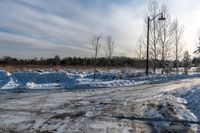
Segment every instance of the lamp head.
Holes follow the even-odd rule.
[[[160,18],[158,18],[159,21],[163,21],[166,20],[166,19],[163,14],[162,12]]]

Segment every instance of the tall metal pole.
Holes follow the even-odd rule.
[[[150,17],[148,17],[147,28],[147,47],[146,60],[146,75],[148,76],[149,60],[149,33],[150,21]]]

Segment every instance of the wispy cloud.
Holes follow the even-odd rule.
[[[108,35],[112,35],[115,40],[117,46],[115,55],[122,55],[133,56],[136,45],[143,28],[143,19],[148,0],[143,1],[139,0],[134,1],[128,0],[120,1],[122,0],[75,0],[36,0],[32,1],[22,0],[3,0],[0,4],[0,55],[10,55],[18,57],[31,57],[35,56],[44,57],[51,57],[55,55],[66,56],[91,56],[92,54],[90,42],[93,36],[99,34],[103,35],[104,39]],[[191,26],[198,25],[199,21],[192,21],[192,25],[184,16],[186,14],[188,18],[197,15],[199,12],[197,0],[193,0],[190,2],[179,0],[175,2],[173,0],[167,1],[163,0],[164,3],[168,4],[172,13],[174,11],[173,15],[179,16],[182,24],[187,23],[190,29],[186,31],[186,36],[195,31],[196,30]],[[181,14],[182,8],[188,8],[188,13],[184,12],[184,14]],[[191,39],[191,35],[185,37],[188,43]],[[176,3],[176,2],[183,4],[180,8]],[[192,12],[192,16],[188,14]]]
[[[46,1],[42,0],[27,1],[23,0],[15,1],[7,0],[9,1],[2,1],[0,5],[0,49],[4,54],[5,49],[14,55],[21,57],[27,54],[27,56],[53,56],[57,54],[63,56],[91,56],[91,51],[90,41],[94,35],[98,34],[105,35],[112,35],[118,45],[117,54],[126,53],[126,49],[134,49],[134,44],[137,39],[137,35],[134,32],[142,25],[139,20],[135,19],[137,17],[136,13],[141,8],[133,8],[138,2],[134,3],[130,1],[124,2],[111,0],[110,2],[106,1],[88,0],[84,1],[77,0],[73,1],[67,0],[61,0],[57,1],[51,0]],[[17,49],[19,51],[14,51],[13,49]],[[133,7],[130,6],[131,3]],[[40,49],[39,51],[35,49]]]

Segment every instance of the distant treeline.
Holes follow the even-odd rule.
[[[53,66],[93,66],[94,60],[93,58],[89,58],[85,57],[86,58],[76,57],[70,57],[62,58],[62,59],[58,56],[53,57],[55,58],[42,59],[44,58],[37,59],[39,58],[27,59],[19,59],[7,56],[1,58],[0,63],[2,65],[34,65]],[[141,68],[145,68],[146,62],[145,60],[140,60],[136,58],[122,57],[113,57],[112,59],[108,59],[104,57],[97,59],[97,66],[101,67],[128,67]],[[199,66],[200,64],[200,58],[193,58],[192,63],[193,66]],[[166,61],[166,65],[172,64],[172,67],[175,67],[175,61]],[[157,61],[157,67],[160,68],[162,67],[162,61],[158,60]],[[153,67],[154,60],[150,60],[150,67]],[[182,67],[182,61],[179,62],[179,67]]]

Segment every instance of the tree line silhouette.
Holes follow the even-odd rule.
[[[12,66],[19,65],[17,66],[24,65],[32,65],[55,66],[91,66],[91,68],[94,64],[94,58],[84,57],[85,58],[79,57],[71,57],[61,58],[58,56],[56,56],[52,58],[48,58],[46,59],[42,58],[38,59],[39,58],[27,59],[19,59],[7,56],[4,57],[0,59],[0,64],[5,65],[14,65]],[[105,57],[100,57],[96,59],[97,66],[100,67],[124,67],[141,68],[145,68],[145,60],[141,59],[126,57],[118,57],[116,56],[109,59]],[[200,58],[194,57],[192,60],[192,66],[196,66],[195,67],[200,65]],[[167,64],[171,65],[171,67],[175,67],[176,65],[176,61],[169,61],[168,59]],[[155,61],[159,64],[156,65],[160,68],[162,68],[162,61],[160,60]],[[155,60],[150,60],[150,67],[153,68]],[[180,61],[179,63],[180,67],[183,67],[184,65],[183,61]]]

